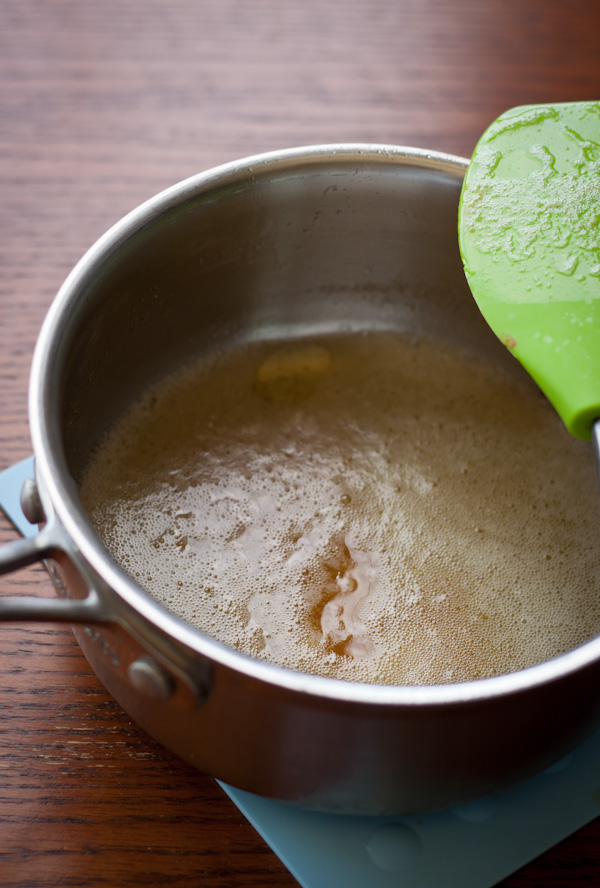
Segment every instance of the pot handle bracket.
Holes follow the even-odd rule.
[[[133,612],[126,621],[95,587],[76,552],[68,535],[55,515],[51,503],[46,500],[42,503],[36,481],[29,477],[23,484],[20,499],[22,512],[31,525],[42,525],[37,534],[12,541],[0,547],[0,576],[53,556],[60,552],[68,556],[85,579],[88,590],[87,598],[82,599],[15,596],[0,597],[0,623],[30,621],[93,625],[112,623],[120,624],[148,653],[135,664],[132,683],[148,686],[148,674],[157,661],[166,674],[172,674],[191,691],[199,706],[210,696],[212,683],[209,666],[200,669],[195,661],[192,665],[176,645],[147,623],[141,624]],[[164,680],[161,687],[171,687],[173,682]]]

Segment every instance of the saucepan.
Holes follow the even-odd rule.
[[[514,673],[476,681],[430,686],[382,686],[302,674],[249,657],[201,633],[159,604],[117,564],[103,546],[79,500],[78,482],[91,452],[118,415],[147,384],[200,351],[229,343],[346,330],[402,330],[459,345],[524,374],[483,322],[465,282],[457,244],[457,206],[467,161],[458,157],[415,149],[366,145],[326,145],[271,153],[224,165],[175,185],[127,215],[94,245],[70,274],[49,310],[35,350],[30,382],[30,422],[36,470],[22,491],[23,511],[40,529],[32,539],[10,542],[0,553],[1,572],[43,559],[58,592],[56,599],[8,598],[0,599],[0,620],[69,621],[89,662],[110,693],[139,725],[172,751],[205,772],[244,790],[316,809],[353,813],[408,813],[454,805],[507,786],[552,763],[596,726],[600,699],[600,638],[554,659]]]

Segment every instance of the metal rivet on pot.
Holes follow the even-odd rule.
[[[31,478],[27,478],[24,482],[21,490],[20,501],[22,511],[30,524],[39,524],[44,523],[46,519],[35,480]]]
[[[128,670],[128,677],[135,689],[148,698],[159,701],[167,701],[172,695],[175,688],[174,681],[164,668],[150,656],[145,655],[130,663]]]

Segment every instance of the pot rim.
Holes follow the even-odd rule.
[[[198,654],[244,675],[286,690],[349,703],[391,706],[426,706],[473,703],[522,692],[572,674],[600,659],[600,636],[550,660],[513,673],[465,682],[420,686],[379,685],[347,681],[298,672],[250,657],[202,633],[162,606],[119,567],[97,537],[75,493],[62,449],[60,430],[50,394],[50,382],[61,336],[74,306],[96,269],[136,233],[187,199],[222,187],[283,171],[299,164],[339,163],[346,166],[369,163],[417,166],[462,180],[469,160],[455,155],[411,147],[360,143],[332,143],[271,151],[229,162],[192,176],[165,189],[124,216],[91,246],[67,277],[51,305],[41,329],[33,357],[29,390],[29,421],[38,477],[54,512],[76,549],[118,596],[153,625]]]

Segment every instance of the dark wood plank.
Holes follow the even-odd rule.
[[[0,469],[30,453],[27,417],[27,384],[31,354],[41,321],[60,283],[88,246],[113,222],[144,199],[176,181],[218,163],[265,150],[310,143],[358,141],[412,145],[468,155],[481,131],[501,110],[519,103],[600,98],[598,47],[600,7],[596,0],[505,0],[495,3],[472,0],[329,0],[147,0],[88,2],[77,0],[3,0],[0,11]],[[0,880],[4,888],[109,885],[291,886],[294,880],[214,783],[157,746],[133,724],[105,692],[65,626],[0,627]],[[600,880],[600,825],[596,821],[504,882],[505,888],[594,885]],[[0,580],[0,594],[52,594],[43,571],[35,567]],[[0,517],[0,543],[14,535],[7,521]]]

